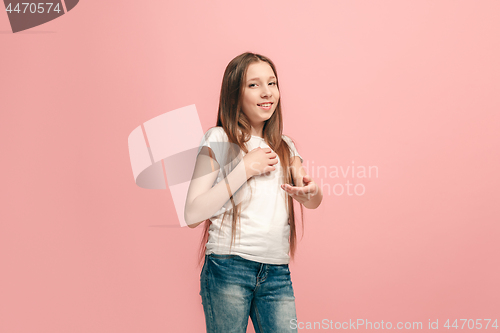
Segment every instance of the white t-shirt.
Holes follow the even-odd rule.
[[[241,238],[237,227],[236,236],[229,253],[231,238],[232,210],[232,204],[229,199],[223,207],[210,218],[212,223],[209,229],[209,237],[206,247],[206,254],[214,253],[219,254],[235,254],[252,261],[271,264],[288,264],[290,260],[289,255],[289,244],[290,226],[288,222],[288,212],[286,207],[287,193],[279,186],[283,184],[281,162],[277,156],[278,163],[273,166],[277,168],[268,175],[254,176],[234,194],[234,198],[241,194],[240,219],[238,223],[241,230]],[[224,178],[221,168],[227,165],[227,151],[230,144],[227,136],[222,127],[217,126],[209,129],[205,134],[199,146],[198,154],[204,145],[211,148],[220,167],[218,175],[214,185],[223,180]],[[270,148],[262,137],[252,136],[246,145],[249,152],[257,147]],[[283,135],[283,139],[288,143],[291,153],[291,157],[298,156],[303,161],[289,137]],[[226,210],[227,212],[222,229],[221,228],[222,218]],[[230,173],[230,169],[225,169],[226,177]],[[244,152],[240,150],[240,157],[245,156]]]

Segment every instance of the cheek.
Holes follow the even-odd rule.
[[[255,96],[251,94],[247,94],[242,102],[246,105],[250,107],[256,105],[258,102]]]
[[[247,109],[251,107],[253,103],[251,99],[250,98],[246,98],[243,100],[243,104],[246,109]]]
[[[275,88],[271,91],[273,98],[274,100],[275,98],[276,103],[279,101],[280,97],[280,93],[278,89],[276,88]]]
[[[252,101],[248,100],[249,99],[244,99],[242,103],[242,111],[247,115],[252,112],[252,105],[253,105]]]

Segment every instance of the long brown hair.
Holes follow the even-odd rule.
[[[276,78],[276,84],[279,90],[278,75],[274,63],[268,58],[259,54],[246,52],[233,59],[226,67],[222,82],[216,126],[222,127],[227,135],[230,142],[238,145],[243,152],[248,153],[245,143],[251,138],[251,124],[242,110],[242,95],[246,78],[246,72],[249,65],[256,62],[265,62],[270,65]],[[283,171],[283,184],[294,184],[291,169],[290,149],[287,143],[282,137],[283,121],[280,97],[273,115],[263,125],[263,137],[270,147],[279,157]],[[290,234],[289,238],[290,248],[290,256],[293,260],[296,248],[296,223],[292,196],[286,195],[286,204],[289,214]],[[232,236],[230,250],[235,239],[236,231],[240,215],[241,203],[235,204],[232,194],[230,198],[233,207],[232,212]],[[211,221],[207,219],[204,224],[199,256],[199,263],[202,264],[204,259]],[[303,223],[303,205],[300,203],[302,221]],[[226,216],[227,210],[222,217],[222,225]],[[224,178],[226,178],[224,169],[221,165]],[[304,230],[304,224],[302,223],[302,235]]]

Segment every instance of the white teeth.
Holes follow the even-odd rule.
[[[267,107],[271,106],[271,103],[266,103],[265,104],[261,104],[259,105],[263,107]]]

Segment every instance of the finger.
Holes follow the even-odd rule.
[[[268,158],[272,160],[277,160],[277,155],[272,156],[274,155],[267,155]]]
[[[287,184],[283,184],[282,186],[281,184],[281,188],[286,192],[289,194],[291,193],[292,188],[291,186]]]
[[[267,167],[263,170],[266,172],[270,172],[275,170],[277,168],[275,167],[270,165],[270,166]]]
[[[299,195],[308,195],[313,192],[313,189],[311,187],[307,186],[303,187],[292,187],[291,190],[294,194]]]
[[[282,190],[284,190],[286,194],[290,195],[289,189],[285,186],[287,185],[282,185],[280,186]]]
[[[301,194],[301,191],[302,187],[299,187],[291,186],[287,184],[286,186],[285,184],[285,190],[289,193],[293,193],[291,194],[297,195]]]

